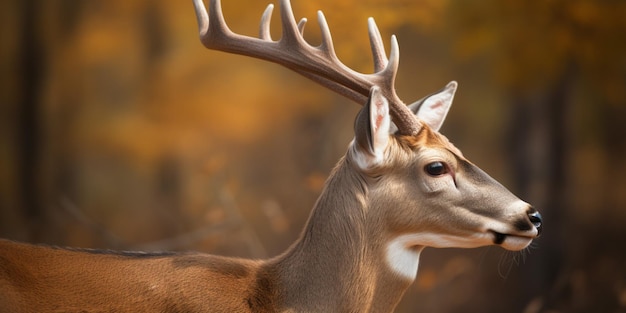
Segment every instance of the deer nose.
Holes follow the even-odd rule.
[[[542,219],[541,215],[538,211],[533,208],[528,212],[528,215],[530,222],[534,225],[537,230],[538,234],[537,233],[538,237],[541,234],[542,230]]]

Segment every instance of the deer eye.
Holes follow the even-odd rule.
[[[445,163],[437,161],[428,164],[425,166],[425,170],[429,175],[434,176],[440,176],[445,174],[448,173],[448,169]]]

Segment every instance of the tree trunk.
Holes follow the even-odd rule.
[[[42,227],[43,215],[40,194],[40,147],[41,133],[40,128],[41,124],[40,117],[40,94],[43,74],[42,47],[38,29],[40,19],[32,16],[38,12],[36,7],[37,1],[33,0],[22,0],[21,5],[21,27],[22,32],[20,45],[21,57],[19,61],[21,70],[20,81],[20,102],[17,107],[18,109],[19,129],[17,133],[19,146],[16,150],[18,154],[19,168],[18,172],[20,184],[19,193],[19,200],[24,218],[28,223],[28,240],[36,242],[40,240]]]

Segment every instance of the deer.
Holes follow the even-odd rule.
[[[354,121],[354,138],[329,176],[304,228],[297,240],[283,253],[270,259],[254,260],[192,252],[134,252],[64,248],[0,240],[0,312],[392,312],[416,277],[421,252],[427,247],[442,248],[446,247],[469,248],[494,245],[513,251],[525,250],[542,232],[542,218],[537,210],[517,197],[466,158],[439,130],[450,108],[457,86],[453,80],[441,90],[406,106],[396,94],[394,84],[399,62],[399,50],[396,37],[392,35],[390,55],[386,54],[379,30],[372,18],[367,21],[375,72],[371,74],[359,73],[343,65],[335,54],[329,28],[322,13],[317,14],[323,42],[318,46],[312,46],[303,39],[305,19],[296,23],[289,0],[280,0],[282,38],[276,41],[271,38],[269,25],[273,8],[271,3],[262,15],[259,38],[232,33],[225,22],[219,0],[211,0],[208,12],[202,0],[193,0],[198,23],[201,42],[209,49],[244,55],[280,64],[362,105]]]

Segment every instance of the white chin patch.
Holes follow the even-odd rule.
[[[421,233],[417,234],[409,234],[399,236],[388,243],[386,254],[386,260],[391,270],[400,276],[407,279],[414,280],[417,272],[420,254],[424,247],[449,248],[449,247],[464,248],[471,248],[493,244],[493,235],[489,233],[479,233],[472,236],[457,236],[429,233]]]
[[[410,280],[414,280],[417,273],[420,253],[423,248],[422,247],[418,248],[410,245],[406,237],[401,236],[391,241],[387,246],[386,257],[387,264],[393,272],[403,278]]]

